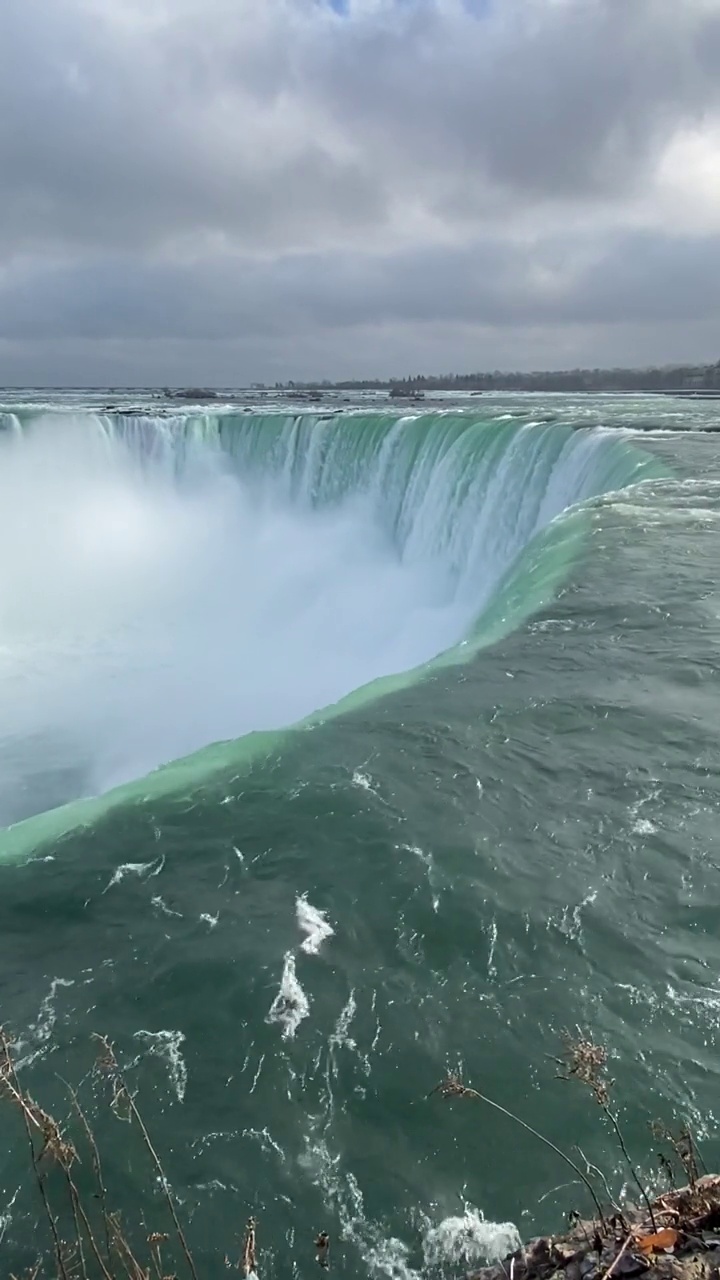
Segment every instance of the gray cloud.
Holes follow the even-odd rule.
[[[5,287],[0,336],[10,340],[77,338],[237,339],[248,333],[286,339],[308,325],[318,329],[340,329],[372,324],[462,324],[495,326],[637,322],[643,324],[712,320],[720,314],[720,237],[686,238],[634,233],[615,237],[598,258],[591,236],[523,248],[496,240],[478,241],[461,248],[418,248],[390,254],[318,253],[261,259],[224,256],[187,265],[141,261],[126,255],[47,270],[20,271]]]
[[[696,120],[720,104],[720,11],[655,0],[584,0],[571,4],[511,3],[495,6],[496,17],[483,23],[457,17],[451,22],[440,5],[425,4],[411,11],[411,18],[385,31],[360,27],[349,40],[336,26],[333,31],[333,56],[319,57],[319,72],[352,131],[369,128],[374,144],[394,157],[452,173],[453,189],[499,184],[519,196],[561,197],[616,192],[640,180],[666,136],[682,120]]]
[[[6,0],[0,11],[0,45],[5,55],[0,91],[0,381],[96,381],[95,369],[125,369],[124,379],[145,381],[146,343],[154,343],[159,364],[190,353],[194,378],[229,381],[280,376],[303,350],[317,374],[389,372],[388,361],[446,367],[451,342],[460,356],[480,341],[490,363],[515,350],[514,366],[537,363],[539,327],[555,335],[557,357],[595,344],[595,364],[611,357],[621,325],[627,361],[658,343],[657,359],[683,354],[689,324],[704,344],[720,316],[720,213],[702,237],[690,228],[671,230],[654,185],[661,156],[681,130],[720,128],[720,7],[702,0],[352,0],[344,17],[316,0],[146,0],[54,0]]]

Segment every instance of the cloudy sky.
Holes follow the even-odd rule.
[[[402,374],[406,372],[640,363],[720,358],[720,0],[3,0],[0,4],[0,384],[244,383],[250,380]]]

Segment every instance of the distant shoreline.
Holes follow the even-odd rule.
[[[590,394],[614,393],[663,394],[688,398],[720,398],[720,362],[703,364],[674,364],[663,366],[635,368],[630,367],[557,370],[471,372],[464,374],[451,373],[436,375],[424,374],[402,377],[363,379],[287,381],[270,384],[253,383],[251,390],[289,392],[301,395],[346,392],[385,392],[394,398],[406,398],[434,392],[453,392],[459,394],[481,394],[487,392],[520,392]]]

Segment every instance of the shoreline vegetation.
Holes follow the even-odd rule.
[[[176,386],[154,387],[111,386],[100,388],[113,395],[142,391],[160,399],[196,404],[224,400],[233,395],[253,393],[261,396],[290,395],[298,399],[322,399],[324,394],[333,395],[369,392],[388,395],[391,399],[418,399],[427,393],[442,392],[470,396],[493,392],[573,393],[593,395],[607,393],[630,394],[661,394],[686,398],[720,398],[720,361],[706,364],[672,364],[663,366],[523,371],[490,371],[469,373],[419,374],[400,377],[333,380],[290,380],[271,383],[257,382],[229,387]],[[51,392],[64,389],[48,386],[40,389]],[[118,406],[109,406],[107,411],[116,410]],[[14,389],[0,387],[0,392]]]
[[[715,363],[701,364],[674,364],[656,367],[630,368],[603,368],[523,372],[491,371],[462,374],[416,375],[383,379],[363,379],[332,381],[298,381],[276,382],[272,387],[259,383],[252,384],[254,390],[321,392],[385,391],[394,397],[413,396],[426,392],[441,391],[469,394],[496,391],[565,392],[594,394],[607,392],[679,394],[685,396],[720,396],[720,360]],[[171,395],[182,398],[188,393],[170,391]]]
[[[585,1087],[615,1139],[635,1189],[631,1201],[614,1197],[607,1178],[576,1146],[564,1151],[525,1120],[463,1081],[452,1071],[421,1101],[421,1105],[444,1103],[489,1107],[552,1152],[573,1171],[586,1202],[584,1215],[575,1208],[567,1216],[568,1228],[562,1233],[535,1237],[506,1257],[468,1273],[467,1280],[627,1280],[720,1280],[720,1176],[709,1174],[688,1125],[674,1131],[657,1121],[649,1127],[654,1140],[666,1148],[658,1157],[663,1190],[645,1184],[627,1146],[612,1098],[613,1081],[608,1077],[608,1050],[582,1033],[564,1035],[561,1056],[553,1059],[557,1079]],[[15,1056],[11,1033],[0,1027],[0,1098],[14,1110],[28,1149],[28,1170],[46,1227],[46,1246],[28,1243],[26,1252],[35,1258],[20,1272],[1,1271],[12,1280],[211,1280],[229,1268],[250,1280],[263,1280],[262,1224],[250,1216],[243,1235],[225,1243],[232,1252],[214,1258],[209,1270],[196,1262],[182,1224],[171,1183],[109,1039],[96,1035],[97,1057],[91,1076],[104,1084],[106,1104],[117,1120],[125,1121],[135,1130],[146,1157],[148,1189],[154,1186],[155,1216],[159,1189],[164,1221],[148,1233],[148,1220],[144,1212],[139,1223],[127,1223],[113,1207],[98,1143],[77,1091],[67,1084],[68,1115],[61,1125],[29,1094]],[[331,1271],[331,1238],[325,1230],[318,1229],[305,1240],[306,1261]],[[9,1223],[0,1221],[0,1263]]]
[[[290,395],[298,399],[319,400],[324,396],[365,392],[384,393],[392,399],[421,400],[427,393],[448,392],[458,395],[477,396],[491,392],[521,392],[591,394],[613,393],[624,394],[660,394],[685,398],[720,399],[720,362],[705,365],[674,365],[645,368],[582,369],[526,372],[479,372],[466,374],[416,375],[399,378],[301,381],[277,381],[272,385],[254,381],[250,387],[235,389],[266,395]],[[156,394],[173,401],[199,403],[221,400],[230,389],[191,387],[166,387]]]

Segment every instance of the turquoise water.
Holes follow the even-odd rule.
[[[0,605],[0,817],[0,934],[3,1019],[18,1031],[29,1085],[63,1110],[58,1077],[84,1079],[92,1062],[91,1031],[111,1034],[140,1092],[206,1276],[220,1275],[250,1213],[257,1215],[261,1276],[313,1272],[312,1233],[331,1231],[334,1267],[351,1276],[453,1273],[510,1237],[559,1225],[566,1210],[586,1203],[553,1157],[492,1113],[417,1101],[460,1059],[467,1078],[568,1146],[575,1143],[622,1188],[620,1162],[589,1101],[553,1080],[552,1054],[563,1027],[590,1026],[615,1049],[616,1097],[640,1165],[655,1169],[649,1118],[691,1117],[713,1160],[718,1011],[717,836],[718,445],[716,407],[660,399],[492,397],[466,405],[424,404],[404,418],[376,404],[302,411],[289,404],[221,410],[132,400],[136,413],[104,412],[109,396],[18,397],[3,407]],[[126,1216],[163,1228],[162,1208],[128,1129],[107,1116],[89,1080],[111,1184]],[[0,1157],[0,1212],[11,1203],[3,1246],[12,1265],[27,1256],[38,1216],[17,1131]]]

